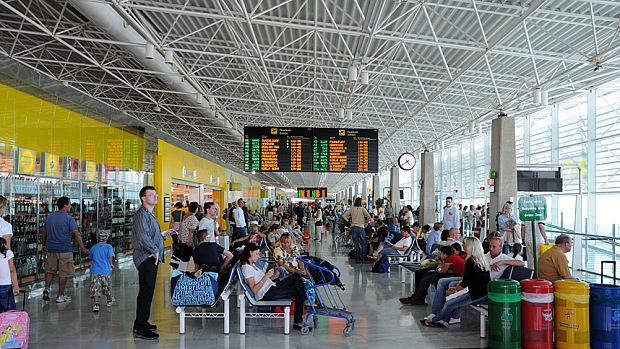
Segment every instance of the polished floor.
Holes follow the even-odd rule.
[[[479,315],[468,309],[463,314],[463,322],[448,329],[426,328],[418,322],[429,310],[424,306],[401,306],[397,298],[411,294],[410,284],[401,284],[397,268],[390,274],[376,274],[368,272],[372,265],[350,263],[346,257],[347,248],[336,252],[329,238],[314,246],[313,253],[332,262],[340,268],[346,291],[341,293],[342,298],[357,319],[355,328],[351,337],[343,337],[344,321],[331,318],[320,318],[318,329],[306,336],[292,330],[290,335],[282,334],[283,319],[247,319],[245,335],[239,335],[238,312],[235,306],[236,297],[232,297],[231,334],[223,335],[223,323],[221,319],[187,319],[186,335],[178,335],[178,318],[169,301],[169,267],[160,267],[151,321],[159,326],[160,339],[156,342],[134,339],[131,330],[134,317],[137,289],[137,272],[130,261],[123,262],[113,274],[113,292],[117,302],[110,308],[103,306],[99,314],[91,313],[87,276],[77,277],[66,293],[73,297],[72,302],[65,304],[47,303],[42,301],[40,288],[29,292],[26,309],[31,315],[30,342],[31,348],[245,348],[443,348],[486,348],[486,340],[479,338]],[[53,285],[52,294],[57,294]]]

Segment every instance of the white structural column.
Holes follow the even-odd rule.
[[[435,220],[435,207],[436,203],[435,196],[434,173],[434,153],[432,152],[426,151],[421,154],[421,164],[420,169],[421,173],[420,178],[420,214],[419,221],[421,225],[428,224],[433,224]]]
[[[374,175],[372,178],[372,187],[373,201],[375,201],[380,198],[382,197],[381,191],[380,180],[380,176],[378,175]]]
[[[367,185],[366,179],[363,179],[361,183],[361,196],[363,200],[368,200]]]
[[[490,194],[490,214],[489,219],[494,219],[496,213],[500,211],[504,203],[509,200],[515,201],[517,192],[516,159],[515,134],[515,119],[511,117],[500,117],[492,120],[491,149],[491,171],[495,171],[497,175],[494,192]]]
[[[353,200],[353,188],[351,185],[348,189],[348,200]]]
[[[400,199],[399,176],[399,168],[395,166],[390,169],[390,200],[394,214],[397,215],[401,208],[400,205]]]

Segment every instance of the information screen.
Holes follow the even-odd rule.
[[[302,198],[326,198],[327,196],[327,188],[297,188],[297,197]]]
[[[341,129],[319,128],[287,128],[265,127],[244,127],[244,170],[249,171],[278,172],[334,172],[341,173],[378,172],[378,129]]]

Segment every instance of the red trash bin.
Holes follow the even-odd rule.
[[[521,304],[522,324],[522,345],[523,349],[553,349],[554,344],[553,340],[554,308],[554,289],[553,284],[549,281],[541,279],[527,279],[521,281],[522,300]]]

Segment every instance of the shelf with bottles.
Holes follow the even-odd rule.
[[[41,255],[29,255],[27,256],[22,256],[16,257],[14,262],[16,269],[18,278],[21,279],[32,277],[33,279],[32,281],[36,280],[38,275],[42,273],[42,260]],[[27,283],[25,280],[19,283]]]

